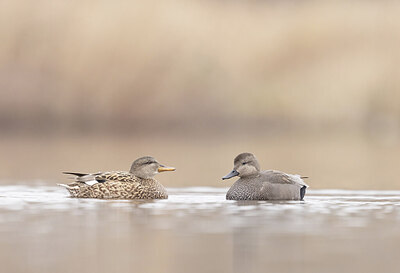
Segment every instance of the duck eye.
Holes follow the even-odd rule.
[[[247,163],[248,162],[243,162],[242,165],[246,165]]]

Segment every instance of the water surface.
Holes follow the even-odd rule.
[[[191,188],[169,188],[169,200],[145,201],[79,199],[69,198],[64,189],[51,186],[14,186],[0,186],[0,262],[5,272],[305,272],[378,272],[398,272],[400,265],[400,191],[372,191],[310,190],[304,201],[273,202],[257,201],[225,201],[226,189],[205,187]]]

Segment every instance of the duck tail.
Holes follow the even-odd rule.
[[[300,200],[302,201],[304,198],[306,192],[307,186],[303,186],[300,190]]]
[[[80,189],[79,190],[79,186],[73,186],[65,184],[56,184],[59,186],[63,187],[69,192],[71,197],[78,197]]]
[[[299,178],[304,179],[308,179],[310,177],[306,176],[302,176]]]
[[[80,177],[87,175],[86,173],[82,173],[72,172],[61,172],[64,174],[74,175]]]
[[[65,188],[69,190],[72,189],[76,189],[79,187],[75,186],[71,186],[66,184],[57,184],[57,185]]]

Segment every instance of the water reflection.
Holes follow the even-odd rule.
[[[191,272],[264,272],[265,268],[282,272],[303,272],[336,272],[343,267],[370,272],[379,269],[388,272],[400,264],[395,257],[399,251],[400,236],[398,232],[400,225],[400,191],[372,191],[310,190],[305,201],[268,202],[264,201],[225,201],[226,189],[206,188],[171,188],[169,200],[147,201],[79,199],[69,198],[64,189],[55,187],[1,186],[0,191],[0,260],[9,272],[49,272],[60,271],[61,266],[66,272],[79,271],[129,271],[133,267],[142,272],[187,272],[189,267]],[[385,258],[376,260],[377,255]]]

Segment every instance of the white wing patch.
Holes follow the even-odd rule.
[[[94,180],[84,181],[85,185],[86,184],[91,186],[100,182],[96,181],[98,180],[92,179]]]

